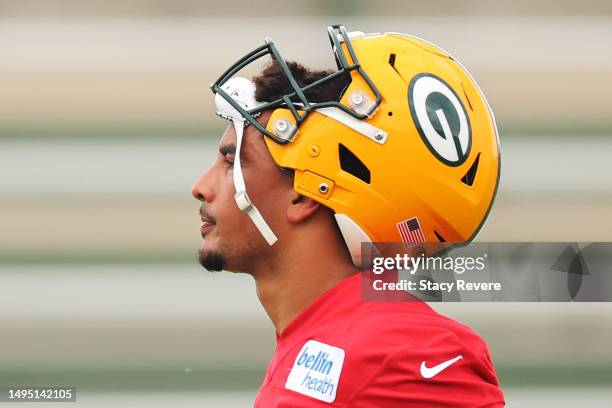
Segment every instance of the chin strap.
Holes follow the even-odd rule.
[[[235,189],[234,199],[241,212],[249,216],[256,227],[270,246],[274,244],[278,239],[265,221],[259,211],[252,203],[246,192],[246,188],[241,166],[241,150],[245,125],[245,120],[237,110],[220,94],[216,92],[215,97],[216,113],[220,116],[231,121],[235,129],[236,137],[236,145],[235,158],[233,168],[233,181]],[[250,80],[240,77],[234,77],[221,86],[227,97],[231,98],[245,109],[252,109],[262,104],[255,100],[255,86]]]
[[[270,246],[274,244],[277,240],[276,236],[263,218],[261,214],[248,197],[241,167],[240,155],[244,128],[245,123],[243,118],[232,118],[232,122],[234,126],[236,135],[236,149],[233,170],[233,180],[236,192],[234,196],[236,203],[241,211],[249,216],[252,221]]]

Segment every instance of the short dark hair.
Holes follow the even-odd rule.
[[[256,86],[255,96],[257,101],[264,102],[271,102],[278,99],[287,94],[293,93],[293,89],[290,84],[285,73],[277,61],[273,61],[262,70],[260,74],[257,75],[252,79]],[[317,102],[338,101],[346,88],[350,82],[350,77],[347,73],[346,75],[340,75],[305,93],[305,95],[310,102]],[[333,73],[333,70],[317,70],[308,68],[297,62],[288,60],[287,65],[292,75],[301,88]]]

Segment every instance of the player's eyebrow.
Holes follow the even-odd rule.
[[[236,145],[234,144],[229,144],[221,146],[220,145],[219,150],[220,154],[224,156],[228,154],[235,154],[236,150]]]

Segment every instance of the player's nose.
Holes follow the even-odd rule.
[[[211,168],[203,173],[195,182],[192,187],[192,196],[198,200],[204,202],[210,202],[213,200],[214,196],[213,188],[212,187]]]

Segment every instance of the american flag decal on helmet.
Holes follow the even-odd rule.
[[[396,225],[400,234],[402,241],[410,246],[419,244],[425,242],[425,239],[422,231],[417,217],[414,217],[407,220],[397,223]]]

